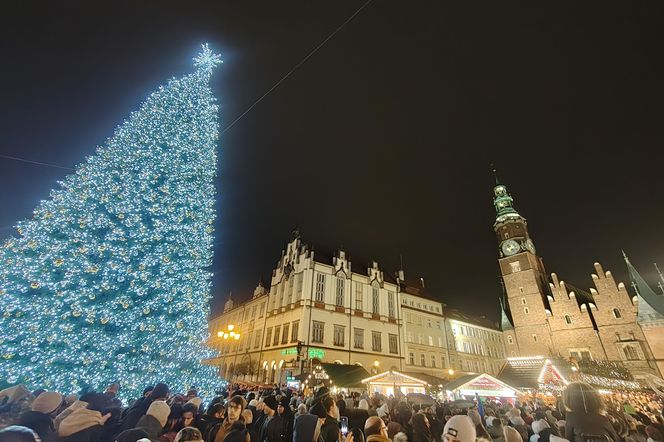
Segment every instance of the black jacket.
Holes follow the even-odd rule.
[[[615,442],[620,442],[621,438],[617,434],[612,424],[606,416],[598,414],[585,413],[567,412],[565,428],[566,431],[565,438],[571,442],[584,442],[583,436],[596,435],[600,436],[605,435]]]
[[[19,421],[19,425],[27,427],[31,429],[37,433],[42,441],[49,442],[57,439],[57,435],[50,416],[40,412],[32,411],[27,411],[20,416]]]
[[[139,398],[126,412],[126,413],[122,419],[120,426],[120,431],[131,429],[135,428],[140,418],[146,414],[151,402],[148,398]]]
[[[338,442],[340,438],[340,428],[339,421],[332,417],[326,414],[325,420],[321,428],[320,435],[324,442]]]
[[[143,415],[138,422],[136,428],[144,430],[148,434],[148,438],[152,441],[158,442],[159,436],[161,435],[163,428],[159,422],[154,416],[148,415]]]
[[[58,440],[61,442],[97,442],[102,440],[103,426],[99,425],[96,425],[65,437],[62,437]]]

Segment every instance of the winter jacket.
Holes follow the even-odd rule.
[[[40,412],[32,411],[26,411],[20,416],[18,424],[29,428],[37,433],[42,441],[47,441],[57,440],[57,436],[54,429],[53,422],[50,416]]]
[[[304,441],[308,442],[313,440],[314,435],[318,420],[318,416],[311,414],[305,414],[296,417],[294,421],[294,427],[293,431],[292,442],[297,442]]]
[[[339,421],[331,416],[327,415],[323,424],[321,428],[320,435],[324,442],[338,442],[340,439],[340,430]]]
[[[141,417],[145,415],[151,403],[151,400],[147,398],[139,398],[127,411],[123,417],[120,426],[120,430],[124,430],[131,429],[135,428]]]
[[[104,421],[100,412],[95,410],[90,410],[86,408],[77,408],[60,423],[58,433],[62,442],[94,442],[102,439],[101,435],[103,431],[103,427]]]
[[[161,435],[163,428],[158,420],[154,416],[150,415],[145,415],[141,417],[135,428],[144,430],[147,434],[149,439],[153,442],[159,442],[159,436]]]
[[[577,412],[568,412],[566,415],[566,422],[565,427],[566,431],[565,438],[571,442],[584,442],[583,436],[594,435],[600,436],[605,435],[615,442],[620,442],[621,438],[617,434],[614,428],[606,416],[598,414],[583,413]]]

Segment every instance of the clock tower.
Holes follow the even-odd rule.
[[[534,244],[529,234],[526,219],[519,214],[514,206],[514,201],[506,186],[497,180],[493,192],[493,200],[496,213],[494,228],[498,242],[499,261],[501,276],[505,287],[506,302],[513,324],[513,329],[509,332],[511,336],[506,336],[507,356],[525,356],[548,355],[553,354],[553,349],[548,318],[550,311],[548,296],[550,290],[541,258],[537,256]]]

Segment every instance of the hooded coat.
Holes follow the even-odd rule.
[[[78,408],[74,410],[60,423],[58,433],[62,442],[95,442],[102,439],[104,421],[100,412],[96,410],[92,410],[85,408]]]

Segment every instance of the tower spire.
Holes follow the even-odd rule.
[[[664,317],[664,297],[656,294],[632,264],[623,249],[623,255],[631,282],[631,286],[634,288],[636,293],[639,298],[638,309],[638,318],[640,322],[645,321],[652,317],[657,316]]]
[[[506,185],[500,183],[496,176],[496,184],[494,188],[494,196],[493,201],[496,212],[496,222],[504,222],[511,218],[522,218],[514,207],[514,201],[508,190]]]

